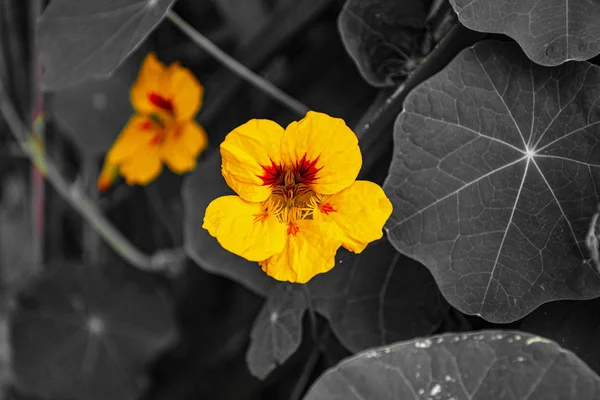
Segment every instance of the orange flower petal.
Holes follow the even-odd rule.
[[[109,189],[119,175],[119,168],[117,165],[109,163],[110,162],[105,162],[103,167],[99,178],[97,183],[97,187],[100,192],[103,192]]]
[[[314,211],[316,218],[336,223],[343,234],[343,240],[342,244],[347,250],[357,253],[362,252],[369,243],[381,238],[383,234],[383,226],[392,212],[392,205],[380,185],[367,181],[357,181],[348,188],[336,194],[324,197],[320,204],[319,209]]]
[[[341,234],[338,227],[333,223],[329,221],[300,220],[295,222],[294,228],[288,231],[286,245],[282,252],[271,257],[260,263],[263,270],[270,276],[277,280],[299,283],[306,283],[316,275],[331,270],[335,265],[335,255],[341,244]]]
[[[227,135],[220,147],[222,158],[222,173],[228,185],[241,197],[247,201],[258,202],[266,200],[271,193],[271,188],[263,182],[261,178],[265,173],[265,168],[270,167],[273,163],[277,164],[281,163],[280,148],[283,128],[273,121],[260,119],[253,119],[235,129]]]
[[[161,158],[169,167],[174,173],[182,174],[195,168],[198,155],[205,149],[208,143],[207,135],[203,128],[195,122],[189,122],[178,128],[180,129],[169,132],[160,147]]]
[[[356,178],[362,165],[362,158],[356,135],[345,123],[342,119],[330,117],[326,114],[309,111],[303,119],[297,122],[293,122],[287,127],[283,136],[281,147],[281,158],[286,165],[296,165],[301,164],[309,169],[311,187],[317,192],[323,194],[331,194],[336,193],[350,186]]]
[[[194,118],[202,103],[203,87],[193,74],[186,68],[182,67],[179,63],[174,63],[167,67],[158,60],[155,53],[149,53],[141,65],[137,80],[133,86],[130,93],[132,105],[138,113],[147,114],[156,114],[165,120],[174,119],[178,121],[188,121]]]
[[[212,201],[207,207],[204,219],[203,228],[208,230],[210,234],[218,240],[222,247],[231,252],[252,261],[260,261],[282,251],[285,244],[286,230],[286,225],[278,221],[276,217],[264,213],[259,203],[249,203],[236,196],[223,196]]]
[[[119,164],[139,151],[144,149],[149,141],[151,140],[153,133],[149,127],[152,126],[152,122],[148,117],[137,115],[131,117],[119,136],[108,153],[106,159],[110,164]]]
[[[146,57],[142,63],[136,81],[132,87],[130,93],[130,98],[133,108],[139,113],[146,114],[150,114],[156,111],[156,105],[151,102],[149,96],[152,93],[164,95],[163,91],[165,87],[166,66],[159,61],[155,53],[151,52]]]
[[[165,79],[167,83],[166,91],[167,97],[172,99],[174,109],[175,119],[179,121],[188,121],[193,119],[200,108],[202,104],[202,100],[204,91],[203,87],[193,74],[187,69],[181,66],[177,62],[169,66],[166,73],[167,75]]]
[[[128,184],[132,185],[134,184],[143,185],[147,184],[156,179],[162,170],[162,165],[159,152],[157,146],[149,146],[137,152],[132,156],[124,160],[120,165],[121,174],[126,180]]]

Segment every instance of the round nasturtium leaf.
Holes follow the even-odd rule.
[[[494,400],[498,399],[525,400],[541,399],[546,400],[590,400],[600,398],[600,377],[573,353],[544,338],[521,332],[501,331],[484,331],[461,334],[449,334],[404,342],[363,352],[342,362],[319,378],[307,394],[305,400],[421,399],[436,400]]]
[[[36,34],[36,39],[44,69],[42,83],[45,90],[55,90],[78,83],[89,78],[104,78],[110,75],[142,42],[160,22],[176,0],[114,0],[108,1],[52,0],[39,19]]]
[[[469,28],[477,31],[506,34],[518,42],[530,59],[536,63],[547,66],[555,66],[570,60],[587,60],[600,53],[600,2],[595,0],[449,0],[458,15],[460,21]]]
[[[217,151],[198,165],[196,169],[185,178],[182,191],[184,210],[184,244],[187,253],[199,266],[211,273],[227,277],[245,286],[259,295],[266,296],[273,285],[277,282],[264,273],[258,263],[249,261],[226,250],[202,227],[206,208],[211,201],[221,196],[235,194],[227,185],[221,174],[221,155]]]
[[[286,360],[296,352],[302,341],[302,318],[307,308],[306,297],[302,292],[301,286],[280,282],[273,286],[264,304],[253,325],[250,335],[251,341],[246,356],[246,361],[250,372],[256,377],[263,380],[279,365],[283,364]]]
[[[174,343],[177,337],[177,329],[175,325],[173,303],[161,284],[152,277],[120,264],[107,265],[102,267],[64,264],[47,271],[18,297],[15,308],[10,312],[11,328],[10,337],[13,354],[13,369],[16,387],[25,393],[54,399],[119,400],[136,400],[147,385],[146,371],[149,362]]]
[[[600,276],[590,261],[585,242],[591,216],[595,213],[600,196],[600,68],[587,62],[573,62],[552,68],[539,66],[527,59],[516,43],[485,41],[463,51],[441,72],[416,88],[407,98],[395,126],[393,159],[384,188],[395,208],[386,226],[390,241],[400,251],[418,260],[430,269],[446,299],[463,313],[479,315],[493,322],[510,322],[521,318],[543,303],[563,299],[588,299],[600,296]]]

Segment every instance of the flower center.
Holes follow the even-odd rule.
[[[168,99],[159,94],[153,92],[148,94],[148,99],[154,106],[171,114],[173,114],[174,110],[174,108],[173,103],[171,99]]]
[[[163,143],[170,129],[174,125],[175,121],[174,106],[172,100],[154,92],[151,92],[147,94],[148,101],[157,108],[154,111],[147,115],[148,119],[141,124],[140,128],[150,134],[149,139],[149,145],[152,147],[157,146]],[[177,135],[180,130],[174,129],[173,134]]]
[[[270,215],[276,216],[280,222],[288,225],[287,235],[296,235],[299,229],[295,222],[304,219],[312,219],[314,210],[317,206],[321,196],[312,189],[311,185],[317,178],[320,168],[315,167],[318,160],[312,161],[307,161],[305,156],[293,167],[279,165],[272,162],[271,166],[263,167],[264,173],[261,177],[263,184],[272,187],[272,194],[267,200],[261,203],[262,213],[255,216],[255,222],[264,220]]]
[[[140,129],[145,132],[148,132],[149,136],[149,145],[153,147],[161,144],[165,140],[166,134],[167,129],[163,121],[159,117],[154,114],[151,114],[149,120],[143,121],[140,125]]]

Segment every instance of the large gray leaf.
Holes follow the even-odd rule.
[[[182,190],[184,206],[184,240],[187,253],[196,263],[208,272],[224,276],[244,285],[256,293],[265,296],[276,281],[266,275],[257,263],[248,261],[222,248],[218,241],[202,228],[205,211],[210,202],[220,196],[235,194],[227,185],[221,174],[221,156],[217,150],[207,159],[199,164],[197,168],[185,178]]]
[[[162,19],[175,0],[106,0],[102,1],[80,0],[53,0],[39,19],[36,37],[44,70],[42,82],[45,89],[54,90],[78,83],[88,78],[101,78],[109,76],[123,61],[130,53],[134,51]]]
[[[586,60],[600,53],[600,2],[595,0],[450,0],[462,23],[473,30],[496,33],[504,33],[517,41],[530,59],[539,64],[549,66],[555,66],[570,60]]]
[[[320,312],[329,319],[332,329],[345,347],[356,353],[369,347],[383,345],[398,341],[431,334],[437,330],[447,314],[449,307],[442,297],[429,271],[421,264],[397,252],[387,240],[383,239],[370,245],[361,254],[357,255],[341,250],[338,254],[336,267],[330,272],[316,276],[307,284]]]
[[[342,362],[322,376],[309,391],[304,400],[443,400],[592,400],[600,398],[600,378],[572,353],[543,338],[520,332],[496,331],[486,331],[463,334],[450,334],[400,343],[387,347],[366,351]]]
[[[304,295],[298,285],[279,283],[273,287],[263,307],[255,321],[251,333],[251,343],[246,356],[247,363],[251,373],[260,379],[264,379],[269,373],[279,365],[284,363],[298,348],[302,340],[302,318],[307,307]]]
[[[395,153],[384,188],[394,204],[394,211],[386,227],[391,241],[396,248],[421,262],[429,268],[447,300],[464,313],[475,314],[493,322],[509,322],[521,318],[544,302],[562,299],[588,299],[600,296],[600,277],[590,262],[585,245],[586,234],[600,196],[600,138],[597,127],[600,123],[600,68],[585,62],[573,62],[554,68],[541,67],[528,60],[514,43],[487,41],[465,50],[441,72],[415,89],[407,98],[395,128]]]

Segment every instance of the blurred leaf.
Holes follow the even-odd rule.
[[[36,259],[33,237],[31,207],[32,202],[31,195],[28,189],[28,181],[23,173],[15,173],[4,175],[0,180],[2,197],[0,201],[0,287],[2,296],[9,294],[13,295],[15,291],[22,287],[30,278],[40,272],[41,266]]]
[[[298,348],[302,340],[302,318],[306,309],[306,302],[300,287],[296,285],[281,283],[274,286],[270,292],[266,302],[255,321],[250,335],[251,343],[246,356],[247,363],[250,371],[253,375],[262,380],[274,369],[279,365],[284,363]]]
[[[229,29],[234,32],[238,39],[242,42],[249,40],[260,30],[267,20],[267,8],[264,0],[212,0],[215,5],[229,26]]]
[[[322,376],[309,391],[305,400],[360,399],[420,399],[439,400],[443,399],[474,400],[508,399],[514,400],[549,399],[571,400],[596,399],[600,391],[600,378],[574,354],[543,338],[520,332],[502,331],[484,331],[465,334],[449,334],[399,343],[393,345],[363,352],[342,362]]]
[[[41,1],[31,0],[25,2],[8,0],[0,0],[0,88],[11,100],[20,117],[28,123],[32,117],[34,100],[36,89],[34,79],[34,72],[36,63],[34,43],[30,39],[30,33],[35,24],[35,20],[38,15]]]
[[[348,52],[354,60],[360,72],[367,81],[374,86],[392,86],[401,78],[405,77],[416,65],[418,61],[424,54],[421,47],[426,33],[425,27],[427,15],[432,0],[410,0],[406,1],[388,0],[348,0],[340,14],[338,23],[342,39]]]
[[[10,345],[9,332],[9,328],[10,322],[7,317],[6,310],[2,310],[0,313],[0,393],[5,394],[13,382],[12,365],[12,350]]]
[[[50,110],[63,132],[67,134],[70,140],[88,157],[98,156],[108,151],[133,113],[129,98],[129,85],[116,75],[104,80],[89,80],[78,85],[64,89],[56,93],[51,99]]]
[[[141,43],[160,22],[175,0],[122,0],[100,1],[62,0],[52,0],[39,20],[36,37],[44,70],[42,84],[46,90],[55,90],[79,83],[90,78],[104,78],[109,76]]]
[[[485,41],[463,51],[441,72],[419,86],[408,95],[395,127],[394,158],[384,187],[394,206],[394,211],[387,223],[388,237],[396,249],[421,262],[430,269],[446,299],[463,313],[479,315],[488,321],[505,323],[520,319],[545,302],[562,299],[587,299],[600,296],[600,277],[587,259],[585,237],[600,194],[600,140],[596,126],[600,121],[600,104],[594,101],[600,94],[600,68],[585,62],[574,62],[553,68],[539,67],[526,58],[514,42]]]
[[[24,392],[49,398],[99,400],[134,400],[143,391],[147,381],[145,374],[146,364],[175,342],[177,335],[172,301],[154,277],[120,264],[112,264],[105,267],[65,264],[48,271],[21,294],[11,316],[11,338],[14,355],[14,373],[17,387]]]
[[[222,248],[218,241],[202,228],[205,211],[210,202],[220,196],[235,194],[227,185],[221,174],[221,156],[217,150],[203,162],[199,163],[198,167],[185,178],[182,190],[184,209],[184,245],[189,256],[201,267],[209,272],[227,277],[242,284],[256,293],[266,296],[275,281],[264,273],[258,263],[248,261]]]
[[[516,40],[531,60],[538,64],[549,66],[555,66],[570,60],[587,60],[600,53],[600,5],[598,1],[582,0],[556,0],[549,2],[534,0],[451,0],[450,2],[462,23],[469,28],[479,31],[505,34]]]
[[[355,352],[371,347],[408,339],[435,332],[445,318],[448,311],[448,305],[443,299],[429,271],[421,264],[398,253],[387,240],[383,239],[370,245],[359,256],[340,250],[338,254],[336,267],[326,274],[318,275],[309,282],[308,287],[319,311],[329,319],[333,331],[348,349]]]

